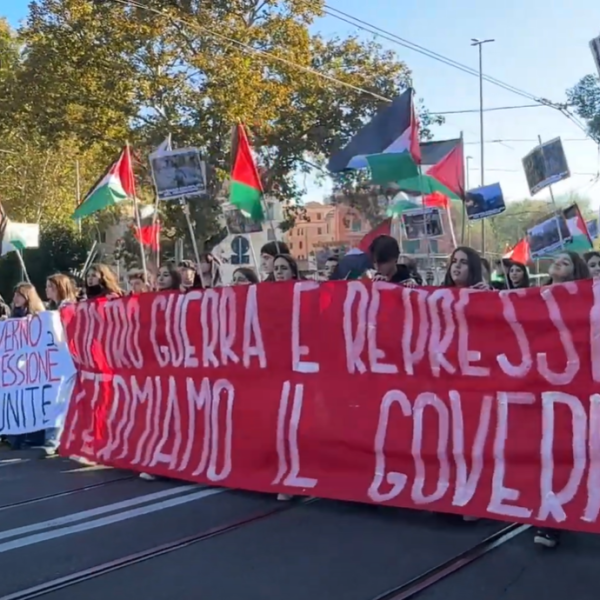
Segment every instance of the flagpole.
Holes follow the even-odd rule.
[[[191,220],[189,206],[185,196],[179,199],[182,210],[185,216],[192,244],[197,266],[197,269],[201,270],[200,257],[194,230],[193,224]],[[204,288],[204,283],[202,278],[202,274],[200,271],[199,278],[201,283],[201,287]],[[211,272],[212,275],[212,269]]]
[[[557,214],[559,210],[557,205],[553,191],[552,185],[549,185],[548,187],[551,199],[555,213]],[[538,134],[538,141],[542,152],[542,156],[544,161],[544,165],[545,171],[547,166],[545,153],[541,136]],[[558,231],[561,244],[561,250],[564,246],[564,241],[561,228],[559,223],[557,223]]]
[[[144,274],[144,282],[147,286],[149,282],[145,251],[141,234],[141,220],[137,195],[134,187],[133,194],[133,203],[135,216],[138,232],[140,252],[143,272]],[[126,144],[132,179],[133,177],[133,168],[129,143]]]
[[[77,204],[76,209],[79,205],[81,198],[80,177],[79,160],[75,160],[76,178],[76,190]],[[81,219],[77,219],[78,232],[81,236],[82,230]]]
[[[155,229],[158,220],[159,208],[160,200],[158,192],[155,185],[155,192],[154,213],[152,219],[152,225]],[[156,254],[156,265],[157,271],[160,266],[160,234],[157,235]],[[169,152],[172,150],[172,140],[171,133],[169,133],[166,139],[163,143],[160,148],[164,145],[165,146],[164,151]],[[152,153],[150,156],[150,161],[152,158]]]
[[[21,268],[21,280],[25,280],[27,283],[31,283],[25,264],[24,259],[22,255],[22,251],[18,249],[17,248],[16,252]]]

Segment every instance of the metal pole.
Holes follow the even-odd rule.
[[[80,176],[79,161],[77,160],[75,161],[76,175],[76,196],[77,198],[76,203],[76,207],[79,206],[81,199]],[[77,221],[78,231],[80,235],[82,231],[81,223],[81,219],[78,219]]]
[[[548,187],[555,214],[558,218],[558,207],[554,196],[553,191],[552,185],[549,185]],[[538,140],[544,161],[544,165],[545,169],[547,168],[545,151],[543,145],[542,139],[540,135],[538,135]],[[560,226],[560,222],[557,221],[557,225],[559,234],[559,238],[561,243],[561,250],[564,246],[564,242],[562,232],[562,230]]]
[[[484,156],[484,124],[483,101],[483,62],[482,43],[478,45],[479,52],[479,75],[480,97],[480,167],[481,171],[480,184],[482,188],[484,185],[485,178],[484,163],[485,165]],[[482,256],[485,256],[485,219],[481,219],[481,252]]]
[[[480,165],[481,173],[480,184],[483,188],[485,184],[485,176],[484,145],[484,120],[483,97],[483,54],[482,50],[483,44],[490,43],[496,40],[490,39],[480,40],[476,39],[472,39],[472,46],[477,46],[479,54],[479,71],[480,105]],[[481,252],[482,256],[485,256],[485,220],[481,219]]]
[[[470,241],[471,225],[468,219],[465,200],[463,200],[463,213],[462,217],[461,238],[461,245],[464,245],[465,241],[465,231],[468,226],[468,245],[470,245]],[[470,163],[469,161],[473,158],[470,156],[466,156],[466,170],[465,174],[466,178],[466,190],[468,191],[470,188]]]

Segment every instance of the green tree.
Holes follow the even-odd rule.
[[[584,77],[572,88],[567,91],[567,96],[569,103],[573,105],[578,116],[584,119],[588,127],[588,132],[590,136],[598,142],[600,142],[600,80],[597,76],[589,74]]]
[[[267,194],[292,203],[302,195],[294,175],[307,168],[306,160],[322,164],[333,149],[352,135],[377,110],[382,98],[395,96],[410,83],[410,70],[393,54],[372,41],[364,42],[355,37],[326,39],[309,29],[322,12],[323,0],[222,0],[190,1],[144,0],[144,4],[157,12],[111,0],[102,3],[85,0],[35,0],[20,36],[24,49],[11,111],[27,126],[38,132],[51,147],[72,139],[82,149],[96,146],[114,152],[128,138],[137,150],[140,191],[151,196],[151,184],[145,155],[171,131],[177,146],[198,146],[209,166],[208,196],[191,203],[191,211],[200,245],[220,233],[218,202],[230,167],[231,131],[237,119],[247,123],[262,166]],[[165,205],[165,225],[181,233],[186,225],[177,206]],[[339,79],[347,85],[336,84],[331,79]]]

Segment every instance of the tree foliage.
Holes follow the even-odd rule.
[[[297,172],[310,169],[305,161],[322,164],[328,155],[347,140],[380,107],[380,97],[394,97],[410,83],[410,70],[393,54],[374,42],[352,37],[326,39],[309,28],[323,12],[323,0],[145,0],[141,1],[33,0],[25,26],[10,40],[20,51],[10,59],[17,60],[6,101],[7,123],[19,123],[20,131],[31,132],[25,139],[33,170],[46,173],[26,195],[31,207],[22,210],[30,217],[39,214],[42,221],[67,218],[66,191],[60,191],[61,201],[48,194],[40,208],[38,200],[42,190],[60,180],[73,182],[72,166],[76,155],[90,155],[87,161],[99,176],[112,155],[128,140],[136,151],[139,186],[142,196],[153,196],[146,156],[170,132],[177,147],[198,146],[209,166],[208,196],[191,202],[191,211],[200,244],[220,234],[218,202],[230,167],[231,127],[238,121],[246,122],[261,165],[266,193],[293,206],[303,193],[297,182]],[[177,205],[164,205],[167,231],[185,232],[185,221]],[[15,180],[7,180],[1,190],[6,196]],[[24,141],[13,133],[15,147]]]
[[[588,131],[591,137],[600,143],[600,79],[596,76],[590,74],[584,77],[572,88],[567,91],[567,97],[570,104],[574,105],[577,115],[584,119],[588,126]]]

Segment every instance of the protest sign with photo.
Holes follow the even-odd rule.
[[[76,371],[66,342],[60,317],[57,312],[44,312],[32,317],[0,321],[0,435],[11,435],[33,432],[62,425],[68,404]]]
[[[229,234],[236,235],[244,235],[263,231],[262,230],[262,223],[247,217],[237,208],[231,205],[229,205],[224,207],[223,212],[226,224]]]
[[[184,148],[175,150],[158,152],[150,155],[150,161],[154,182],[159,200],[169,200],[206,194],[206,167],[204,162],[200,160],[199,150],[195,148]]]
[[[570,177],[570,173],[562,143],[560,138],[556,138],[536,147],[528,154],[523,159],[523,165],[531,196],[533,196],[546,187]]]
[[[61,454],[82,456],[105,465],[229,488],[366,502],[600,533],[600,488],[597,484],[600,410],[600,295],[591,280],[539,288],[493,292],[465,289],[409,289],[383,282],[302,281],[190,291],[186,294],[158,293],[77,305],[66,328],[78,375],[61,444]]]
[[[404,234],[407,240],[415,240],[440,237],[444,235],[443,223],[440,209],[436,207],[422,207],[424,208],[410,209],[402,212],[401,217],[404,230]]]
[[[591,240],[595,240],[598,236],[598,220],[599,219],[596,218],[589,220],[586,223],[587,228],[589,236],[590,236]]]
[[[571,234],[567,223],[562,211],[535,225],[527,231],[527,235],[529,243],[531,258],[539,258],[550,255],[557,250],[563,248],[565,244],[571,241]]]
[[[475,220],[499,214],[505,211],[506,207],[501,187],[499,183],[495,183],[474,189],[466,192],[465,199],[465,204],[467,215],[469,220]]]

